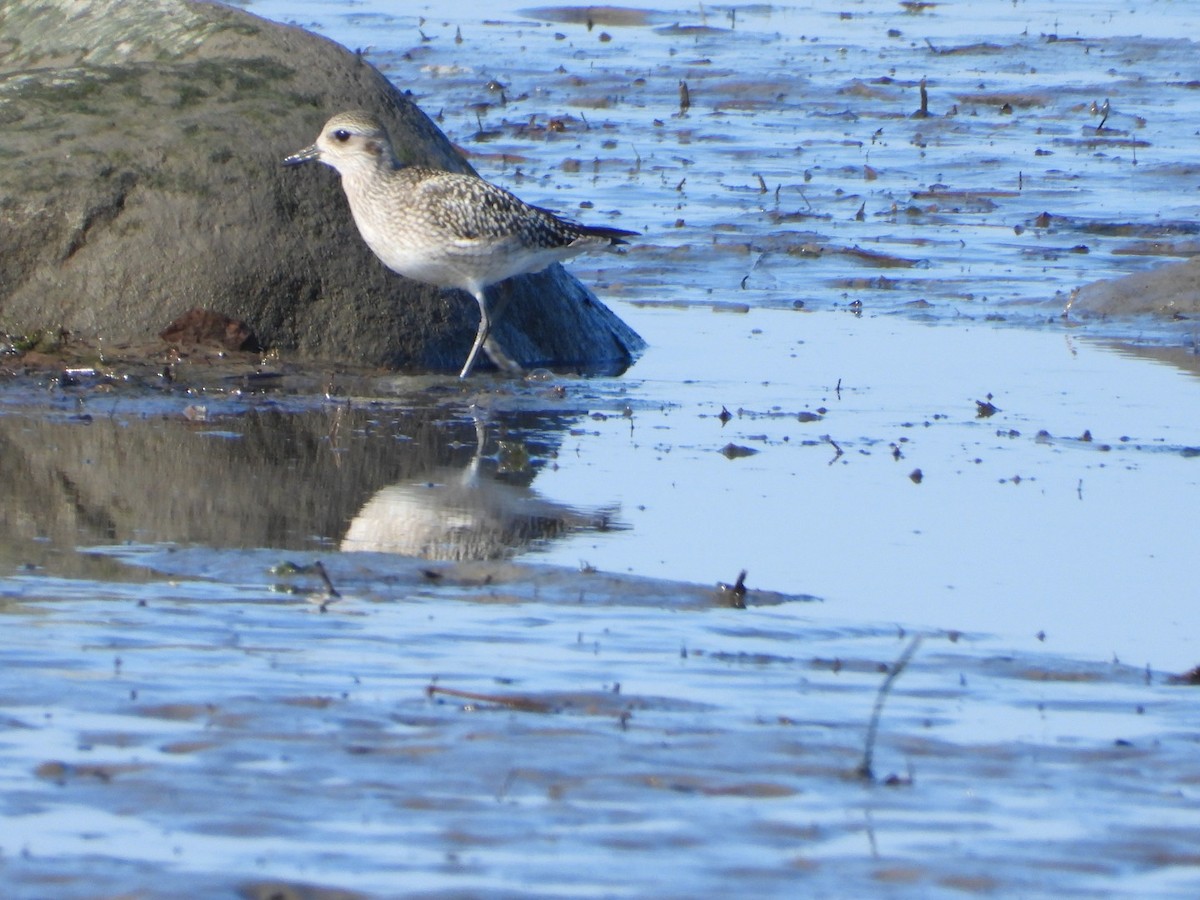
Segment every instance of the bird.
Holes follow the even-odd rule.
[[[286,167],[318,160],[337,171],[360,236],[386,267],[402,276],[442,288],[459,288],[471,294],[479,304],[480,324],[459,376],[464,379],[471,375],[481,348],[500,369],[517,372],[521,369],[489,335],[500,310],[489,310],[486,289],[516,275],[534,273],[588,250],[608,248],[625,243],[638,232],[574,222],[522,201],[508,191],[477,176],[402,163],[396,157],[392,143],[379,119],[363,110],[338,113],[327,121],[314,143],[282,160]]]

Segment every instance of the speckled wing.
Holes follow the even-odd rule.
[[[615,229],[591,227],[560,219],[547,210],[527,204],[503,189],[475,177],[430,170],[420,182],[414,199],[419,207],[437,211],[438,225],[454,240],[466,242],[505,243],[515,238],[520,244],[530,249],[548,249],[569,247],[582,237],[591,237],[612,242],[623,242],[622,237],[634,233]]]

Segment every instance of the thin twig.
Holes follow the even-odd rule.
[[[855,773],[863,779],[873,781],[875,776],[872,769],[873,753],[883,706],[894,682],[904,670],[922,642],[922,635],[916,635],[893,666],[879,688],[867,730],[863,758]]]
[[[829,461],[829,465],[831,465],[844,455],[842,448],[833,440],[831,436],[827,434],[822,436],[821,439],[830,444],[835,450],[835,456]]]
[[[341,595],[334,586],[322,562],[318,560],[313,565],[313,569],[323,582],[326,588],[328,595],[333,598],[340,598]]]

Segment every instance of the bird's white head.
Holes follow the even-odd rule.
[[[313,144],[284,159],[283,165],[294,166],[315,160],[325,163],[344,175],[351,174],[362,169],[393,165],[393,152],[386,131],[375,117],[365,112],[356,111],[340,113],[329,120]]]

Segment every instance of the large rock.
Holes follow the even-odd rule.
[[[145,341],[186,311],[200,307],[247,322],[263,346],[294,350],[305,356],[384,366],[456,370],[461,365],[477,325],[477,306],[467,295],[412,283],[386,270],[365,247],[353,225],[335,173],[318,165],[302,171],[282,169],[282,157],[311,142],[332,112],[360,107],[381,116],[404,160],[461,171],[470,169],[426,116],[362,57],[318,36],[215,4],[185,0],[5,0],[0,6],[0,126],[4,129],[0,170],[0,331],[21,336],[62,330],[107,342]],[[512,280],[513,299],[495,333],[509,353],[526,365],[552,363],[607,369],[623,369],[643,346],[639,337],[557,265],[544,273]]]
[[[1185,262],[1164,264],[1146,272],[1135,273],[1119,278],[1088,283],[1073,294],[1068,309],[1069,313],[1111,316],[1123,316],[1153,314],[1157,315],[1195,317],[1200,314],[1200,257],[1194,257]]]

